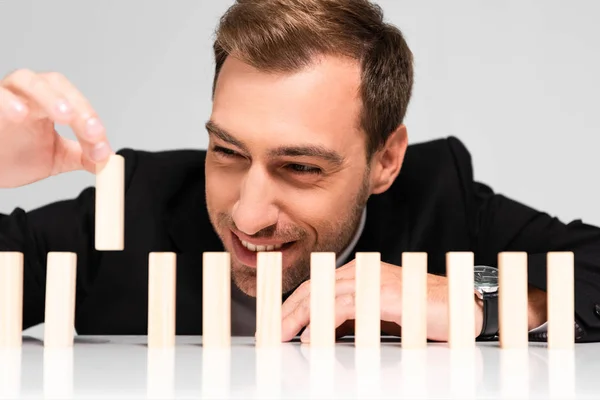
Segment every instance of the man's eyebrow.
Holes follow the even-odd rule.
[[[213,122],[209,120],[205,126],[210,135],[212,134],[220,139],[241,149],[247,152],[247,149],[245,145],[225,130],[220,127]]]
[[[294,157],[314,157],[323,159],[337,166],[343,165],[344,157],[338,153],[325,147],[317,145],[301,145],[299,146],[288,146],[280,147],[269,152],[269,155],[273,157],[283,156]]]
[[[343,165],[344,157],[332,150],[320,145],[299,145],[297,146],[283,146],[269,151],[268,155],[271,157],[280,157],[284,156],[291,157],[313,157],[320,158],[337,166]],[[208,121],[206,124],[206,128],[209,133],[228,143],[233,145],[247,152],[246,146],[232,135],[212,121]]]

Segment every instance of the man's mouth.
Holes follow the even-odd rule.
[[[283,253],[284,266],[287,262],[291,254],[290,252],[293,248],[297,241],[287,242],[277,242],[265,243],[266,241],[260,244],[243,240],[231,230],[231,237],[233,244],[233,255],[243,264],[255,268],[257,264],[257,256],[258,252],[275,251],[279,251]]]
[[[258,252],[269,251],[273,251],[278,250],[282,248],[283,244],[267,245],[256,245],[245,241],[240,239],[240,241],[244,247],[251,251]]]

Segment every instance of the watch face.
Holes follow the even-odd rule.
[[[483,290],[488,289],[496,289],[498,284],[498,273],[496,268],[487,266],[475,266],[474,273],[474,280],[475,286]]]

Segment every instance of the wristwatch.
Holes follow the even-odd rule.
[[[498,307],[498,271],[495,267],[479,265],[474,267],[474,276],[475,292],[478,297],[483,303],[483,323],[482,330],[478,338],[486,340],[493,339],[498,335],[499,326]]]

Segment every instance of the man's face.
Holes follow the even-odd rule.
[[[311,252],[324,251],[339,253],[347,246],[357,228],[363,208],[369,194],[370,177],[366,160],[366,136],[359,128],[360,99],[359,95],[360,69],[358,64],[337,58],[325,58],[302,71],[286,74],[261,72],[229,56],[223,67],[216,86],[212,114],[208,125],[209,143],[206,164],[206,199],[210,218],[227,251],[231,253],[232,276],[237,286],[248,295],[256,296],[256,251],[281,251],[283,266],[283,291],[288,292],[309,277]]]

